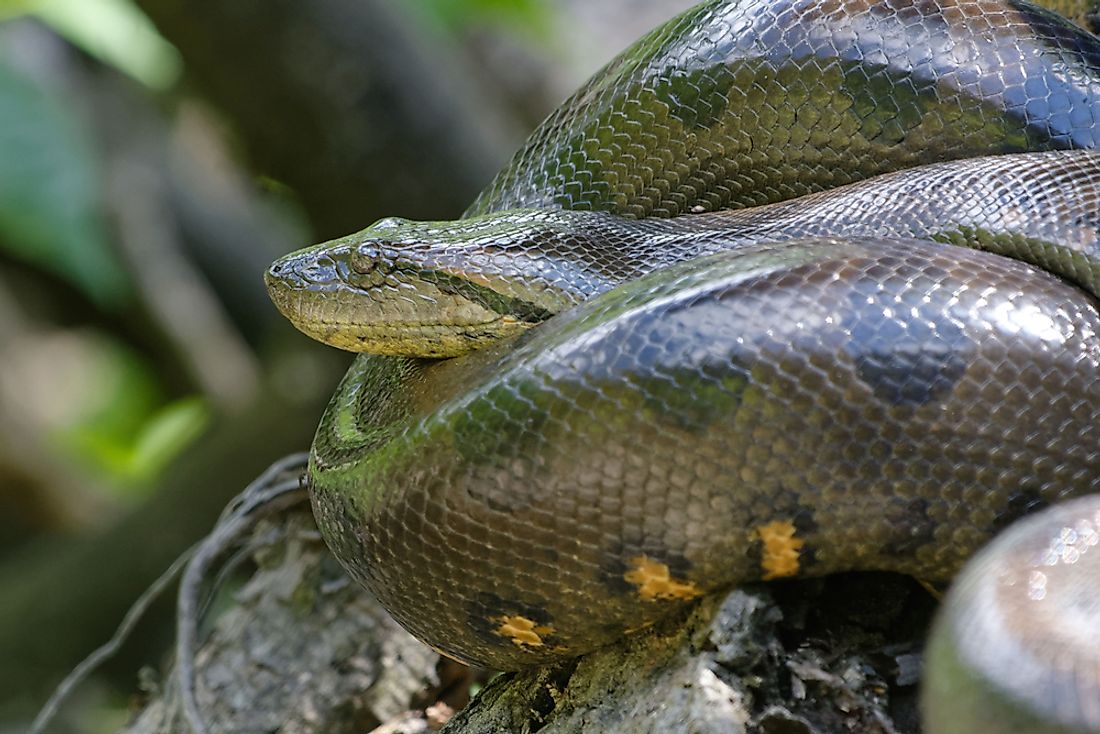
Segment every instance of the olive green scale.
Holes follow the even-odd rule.
[[[309,479],[319,525],[338,558],[413,633],[452,658],[510,670],[579,654],[636,630],[691,598],[744,581],[854,569],[893,569],[931,580],[948,579],[977,548],[1021,514],[1068,497],[1100,491],[1100,323],[1095,297],[1098,224],[1088,154],[1065,153],[1063,163],[1084,172],[1061,189],[1068,211],[1031,196],[1029,165],[1019,168],[1018,193],[983,204],[995,219],[1041,223],[1043,237],[1009,236],[1001,249],[1094,290],[1094,295],[1023,262],[907,235],[819,230],[806,200],[781,206],[807,231],[769,225],[781,242],[755,242],[609,282],[609,289],[516,339],[448,362],[359,357],[337,391],[314,440]],[[706,1],[630,47],[552,115],[470,209],[474,215],[520,207],[603,211],[625,217],[669,216],[773,202],[933,161],[1034,150],[1095,147],[1100,137],[1100,41],[1026,2]],[[905,218],[905,204],[867,198],[868,211]],[[997,239],[977,228],[970,245]],[[653,221],[635,231],[652,238]]]
[[[689,261],[622,286],[558,317],[516,343],[437,363],[361,357],[341,385],[319,429],[311,466],[315,511],[333,551],[410,631],[454,658],[489,667],[514,669],[588,651],[652,621],[686,599],[748,580],[854,569],[895,570],[944,581],[992,534],[1032,507],[1100,489],[1100,312],[1079,290],[1020,263],[932,242],[852,239],[801,240],[749,247]],[[682,591],[648,593],[645,584],[654,573]],[[542,631],[532,637],[513,634],[521,619]]]

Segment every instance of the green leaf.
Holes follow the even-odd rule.
[[[83,332],[32,351],[31,358],[51,361],[29,371],[33,376],[27,387],[32,396],[44,396],[56,404],[42,413],[38,419],[47,425],[57,450],[106,480],[105,485],[120,495],[136,496],[154,488],[157,477],[208,425],[211,410],[203,398],[195,395],[167,401],[155,370],[145,357],[107,335],[97,332]]]
[[[103,308],[119,307],[131,293],[126,272],[108,241],[101,215],[98,189],[100,182],[93,157],[75,122],[76,114],[58,95],[50,95],[0,60],[0,247],[15,257],[31,263],[67,279]]]
[[[149,420],[133,446],[129,468],[131,476],[138,479],[153,479],[187,446],[193,442],[203,431],[210,421],[210,408],[200,397],[188,397],[176,401],[163,408]]]
[[[0,0],[0,21],[24,15],[33,10],[37,0]]]
[[[160,35],[150,20],[130,0],[25,0],[24,5],[30,5],[36,15],[72,43],[91,55],[129,75],[151,88],[160,90],[170,88],[179,78],[182,71],[182,60],[178,50]]]
[[[424,0],[418,3],[409,4],[408,9],[454,32],[478,25],[496,25],[519,31],[536,40],[544,40],[550,26],[551,15],[545,0]]]

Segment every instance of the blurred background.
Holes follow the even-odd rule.
[[[263,291],[261,273],[274,256],[365,227],[379,217],[455,218],[541,119],[586,77],[643,32],[691,4],[690,0],[150,0],[0,0],[0,732],[21,731],[58,681],[86,654],[106,640],[139,593],[211,525],[225,502],[274,459],[307,448],[320,411],[350,357],[314,344],[280,319]],[[155,607],[120,657],[80,691],[59,731],[114,732],[128,716],[130,701],[164,661],[173,618],[170,599]]]

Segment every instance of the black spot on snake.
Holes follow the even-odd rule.
[[[947,310],[946,304],[915,304],[880,302],[872,284],[870,288],[856,288],[849,297],[852,309],[844,324],[850,335],[846,350],[854,360],[858,375],[877,397],[895,406],[921,406],[941,399],[951,391],[966,369],[971,351],[971,342],[963,330],[949,319],[934,320],[926,314]],[[942,294],[934,300],[946,300],[950,294]]]
[[[909,499],[899,497],[891,500],[886,509],[886,516],[897,530],[895,535],[885,540],[883,547],[887,553],[902,556],[912,555],[922,547],[928,546],[934,542],[936,529],[938,525],[937,521],[929,515],[929,503],[924,498],[916,497]]]
[[[1023,516],[1036,512],[1050,505],[1041,495],[1039,488],[1035,486],[1022,486],[1019,490],[1011,495],[1003,507],[997,514],[994,520],[994,528],[999,531],[1007,527]]]
[[[1035,36],[1044,40],[1044,46],[1050,49],[1049,54],[1061,53],[1078,62],[1095,73],[1100,73],[1100,56],[1093,41],[1086,32],[1065,23],[1064,19],[1051,11],[1033,4],[1016,0],[1007,0],[1007,4],[1034,30]]]
[[[635,383],[643,388],[646,408],[653,411],[661,421],[678,429],[693,432],[702,432],[715,423],[728,420],[740,405],[745,388],[751,381],[751,372],[735,358],[731,357],[727,362],[708,360],[701,364],[672,371],[657,371]],[[690,399],[692,394],[700,397],[699,401]]]

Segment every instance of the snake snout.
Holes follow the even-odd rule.
[[[265,286],[271,295],[272,289],[278,286],[282,281],[286,267],[280,262],[275,262],[264,271],[263,276]]]
[[[325,252],[319,252],[314,248],[306,248],[289,254],[275,261],[264,273],[264,279],[270,295],[274,293],[273,289],[312,290],[331,285],[340,280],[339,269],[334,259]]]

